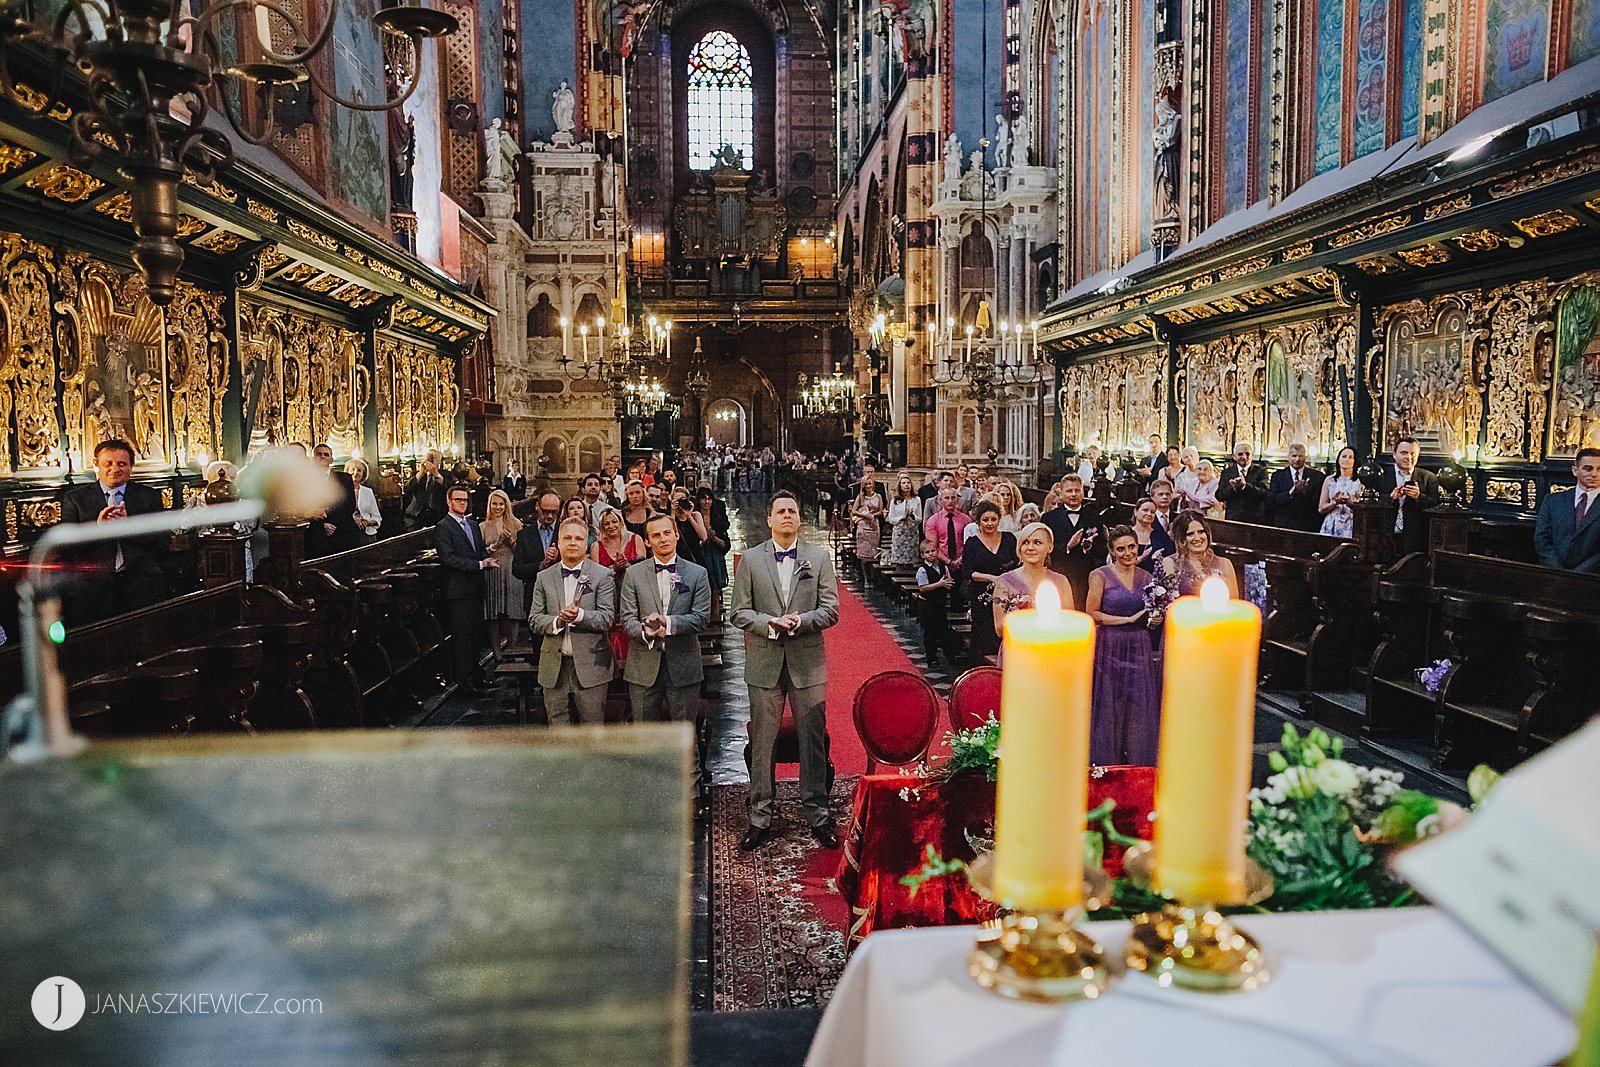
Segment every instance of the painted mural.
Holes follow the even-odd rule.
[[[1549,0],[1489,0],[1484,18],[1484,59],[1483,101],[1488,102],[1541,80],[1544,76],[1549,34]]]
[[[1597,327],[1600,323],[1600,289],[1584,283],[1571,290],[1561,304],[1557,324],[1556,363],[1554,373],[1554,400],[1551,406],[1547,454],[1567,458],[1583,447],[1600,447],[1600,345],[1597,341]]]
[[[1389,43],[1387,25],[1391,0],[1358,0],[1356,54],[1355,60],[1354,155],[1358,156],[1382,149],[1386,143],[1386,97]]]
[[[385,118],[382,112],[363,112],[341,107],[327,107],[320,112],[329,120],[329,147],[330,195],[378,224],[388,221],[388,196]],[[383,59],[377,35],[369,20],[376,9],[375,0],[346,0],[334,6],[335,25],[331,45],[334,88],[339,95],[352,101],[379,102],[384,92]]]
[[[1344,0],[1316,0],[1316,46],[1314,83],[1315,103],[1314,128],[1314,171],[1319,174],[1338,167],[1342,162],[1343,88]]]
[[[1423,9],[1423,0],[1404,0],[1405,6],[1403,44],[1403,81],[1401,97],[1401,137],[1413,137],[1417,132],[1420,108],[1423,49],[1422,40],[1424,18]]]
[[[1571,33],[1569,45],[1569,59],[1572,64],[1585,61],[1600,54],[1600,0],[1573,0],[1571,11]]]
[[[1250,81],[1252,48],[1251,21],[1252,0],[1228,0],[1221,8],[1224,19],[1223,32],[1223,67],[1225,71],[1225,95],[1222,107],[1226,146],[1223,182],[1223,209],[1228,212],[1244,207],[1249,202],[1248,181],[1250,158],[1248,150],[1253,98]]]

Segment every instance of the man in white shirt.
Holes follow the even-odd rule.
[[[541,569],[534,584],[529,622],[531,633],[542,636],[538,676],[550,725],[603,723],[607,688],[615,671],[608,634],[615,604],[614,582],[609,569],[587,559],[588,527],[580,519],[563,519],[558,531],[559,565]]]
[[[1535,544],[1541,563],[1548,567],[1587,573],[1600,572],[1600,522],[1595,522],[1596,511],[1600,509],[1600,448],[1582,448],[1575,456],[1572,468],[1576,483],[1573,492],[1553,492],[1546,495],[1539,505],[1535,527]]]

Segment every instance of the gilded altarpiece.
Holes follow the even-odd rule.
[[[1357,383],[1355,376],[1355,323],[1349,315],[1275,326],[1265,333],[1262,352],[1265,363],[1265,435],[1261,442],[1268,452],[1284,454],[1292,444],[1305,444],[1317,455],[1331,455],[1347,440],[1346,413],[1353,401]]]
[[[1199,345],[1184,346],[1180,351],[1179,387],[1185,400],[1183,411],[1183,441],[1206,453],[1229,453],[1236,442],[1244,441],[1262,450],[1266,420],[1266,340],[1260,332],[1234,337],[1224,337]]]
[[[1151,433],[1165,435],[1166,389],[1166,360],[1162,349],[1153,349],[1069,366],[1063,370],[1058,400],[1061,415],[1062,439],[1084,447],[1093,443],[1109,448],[1140,446]]]
[[[45,247],[14,234],[0,234],[0,368],[0,413],[15,432],[14,448],[0,448],[0,474],[59,467],[60,432],[56,404],[57,361],[52,310],[57,270],[54,255]]]
[[[80,253],[68,252],[58,276],[60,298],[54,306],[62,318],[58,334],[62,385],[62,410],[76,465],[82,466],[99,442],[116,436],[133,444],[137,466],[159,466],[169,464],[169,399],[165,318],[161,308],[148,301],[143,279],[135,272],[123,272]]]
[[[385,336],[379,336],[376,357],[379,449],[382,456],[422,454],[431,448],[447,449],[455,439],[455,419],[460,406],[460,389],[456,382],[455,363],[434,351]]]
[[[1485,342],[1487,420],[1482,455],[1494,459],[1542,458],[1552,355],[1555,341],[1554,307],[1547,281],[1533,280],[1493,290],[1488,297],[1488,335]]]
[[[1596,343],[1600,321],[1600,279],[1581,277],[1562,287],[1556,326],[1557,341],[1547,444],[1547,452],[1552,457],[1570,458],[1582,447],[1600,447],[1600,343]]]
[[[349,454],[362,444],[362,415],[373,394],[368,373],[361,361],[363,334],[276,306],[245,301],[240,304],[240,341],[244,394],[245,420],[250,432],[250,450],[297,442],[312,446],[328,441],[338,454]]]
[[[200,457],[222,456],[224,395],[228,385],[232,361],[223,312],[225,295],[202,291],[182,281],[166,314],[167,357],[172,381],[171,414],[175,452],[180,462],[186,463]]]
[[[1374,317],[1377,331],[1384,339],[1381,367],[1369,368],[1369,383],[1377,409],[1381,406],[1381,437],[1371,443],[1373,452],[1389,452],[1401,436],[1415,436],[1426,455],[1448,455],[1476,443],[1482,415],[1482,372],[1474,357],[1478,332],[1474,325],[1480,303],[1474,294],[1409,301],[1381,308]]]

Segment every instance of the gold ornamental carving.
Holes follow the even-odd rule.
[[[1061,416],[1064,439],[1086,446],[1092,442],[1109,449],[1144,441],[1149,434],[1164,432],[1166,357],[1163,348],[1150,348],[1143,351],[1074,364],[1062,370],[1062,387],[1056,399]]]
[[[222,455],[223,403],[232,364],[223,311],[226,299],[222,293],[203,292],[187,282],[180,282],[171,306],[167,310],[167,354],[172,383],[171,408],[175,455],[180,463],[194,462],[201,455],[216,459]]]
[[[28,178],[24,185],[48,198],[69,204],[81,203],[106,186],[104,182],[76,168],[61,163]]]
[[[1485,482],[1485,495],[1487,500],[1523,506],[1525,501],[1522,483],[1513,480],[1492,478]]]
[[[1393,232],[1410,224],[1412,216],[1408,213],[1404,213],[1353,228],[1335,235],[1329,239],[1330,247],[1337,249]]]
[[[1485,453],[1500,458],[1536,458],[1538,440],[1546,424],[1546,388],[1549,378],[1548,364],[1553,348],[1553,317],[1548,285],[1541,279],[1496,289],[1487,297],[1489,330],[1487,354],[1487,431],[1484,442]]]
[[[1415,436],[1426,455],[1449,455],[1475,441],[1482,410],[1482,378],[1474,354],[1477,338],[1472,325],[1482,304],[1475,293],[1412,301],[1380,308],[1374,316],[1374,334],[1383,338],[1384,368],[1375,399],[1381,401],[1381,435],[1374,447],[1389,451],[1400,436]]]
[[[1400,270],[1400,265],[1387,255],[1380,255],[1363,259],[1356,262],[1358,268],[1371,275],[1382,275]]]
[[[420,454],[431,448],[447,449],[455,440],[455,423],[460,404],[460,393],[455,381],[455,363],[432,350],[387,336],[380,336],[377,348],[377,378],[375,392],[379,405],[379,428],[380,450],[384,455],[403,454]]]
[[[40,529],[55,525],[61,521],[61,504],[59,500],[34,500],[22,502],[19,509],[21,521],[36,529]]]
[[[1538,189],[1560,181],[1590,173],[1600,168],[1600,150],[1592,150],[1582,155],[1556,164],[1543,166],[1535,170],[1500,181],[1490,187],[1491,198],[1500,199]]]
[[[1292,262],[1305,257],[1312,253],[1314,246],[1313,242],[1305,241],[1290,247],[1284,250],[1282,256],[1284,262]]]
[[[1185,346],[1182,352],[1184,371],[1184,394],[1180,399],[1180,412],[1184,427],[1184,439],[1203,451],[1227,453],[1238,440],[1261,446],[1265,424],[1266,388],[1265,350],[1262,335],[1253,333],[1236,337],[1217,338],[1202,345]]]
[[[11,97],[24,107],[36,113],[44,112],[46,106],[50,104],[50,97],[27,83],[18,81],[11,85]],[[72,109],[57,101],[49,110],[48,117],[65,122],[72,117]]]
[[[277,223],[280,219],[280,214],[278,210],[270,205],[253,199],[247,199],[247,210],[251,215],[271,223]]]
[[[57,415],[58,347],[52,310],[58,294],[58,265],[54,254],[45,247],[16,234],[0,233],[0,339],[0,415],[16,429],[16,467],[8,449],[0,449],[0,473],[65,467],[59,452],[60,426]]]
[[[208,235],[193,242],[194,247],[200,248],[221,255],[230,254],[242,246],[245,239],[240,235],[224,229],[217,229]]]
[[[311,445],[332,441],[337,453],[348,454],[361,445],[363,416],[371,399],[371,377],[361,361],[362,335],[346,328],[273,305],[241,301],[241,353],[246,399],[246,423],[251,427],[250,450],[295,442]]]
[[[1438,201],[1426,206],[1424,210],[1424,217],[1426,221],[1433,221],[1450,216],[1470,208],[1474,202],[1471,194],[1464,193],[1458,196]]]
[[[292,258],[282,252],[276,244],[263,247],[258,255],[262,273],[270,272],[290,262]]]
[[[1450,253],[1440,244],[1427,244],[1415,248],[1398,251],[1396,255],[1410,266],[1420,268],[1425,268],[1445,263],[1450,260]]]
[[[1266,269],[1272,265],[1272,256],[1262,256],[1220,269],[1217,273],[1222,280],[1227,281],[1254,274]]]
[[[7,499],[5,506],[5,518],[7,537],[8,541],[14,543],[18,541],[20,531],[18,503],[13,499]]]
[[[1464,233],[1454,238],[1455,243],[1464,251],[1471,253],[1477,253],[1497,250],[1508,242],[1500,233],[1486,228]]]
[[[296,219],[291,218],[286,220],[286,225],[290,232],[308,242],[330,251],[337,251],[339,247],[339,242],[330,236],[322,233]]]
[[[1530,237],[1539,238],[1563,233],[1579,225],[1578,219],[1566,212],[1559,210],[1553,210],[1536,215],[1516,220],[1512,224]]]
[[[36,157],[36,153],[21,146],[6,142],[0,142],[0,174],[6,174],[21,167]]]
[[[232,204],[237,202],[238,194],[215,179],[202,177],[191,171],[186,171],[183,176],[184,183],[196,188],[219,200]]]

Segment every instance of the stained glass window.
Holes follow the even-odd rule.
[[[689,165],[692,169],[707,170],[717,165],[719,154],[726,146],[738,154],[740,168],[748,170],[753,168],[753,124],[754,98],[751,59],[748,51],[731,33],[713,29],[692,48],[689,56],[687,96]]]

